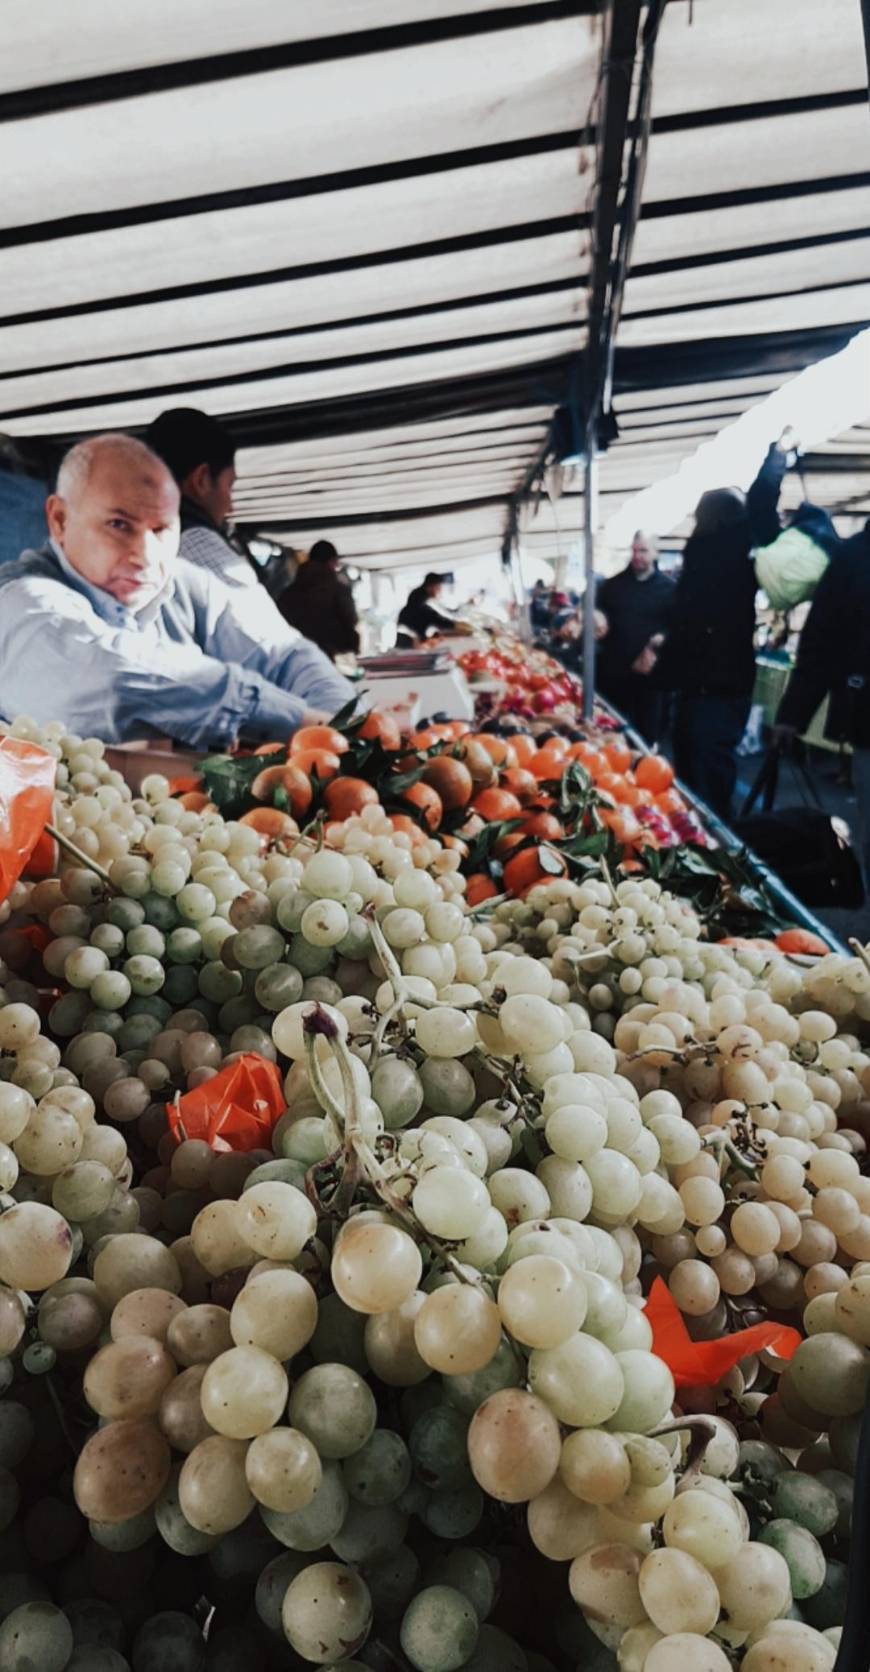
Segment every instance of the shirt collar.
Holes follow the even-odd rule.
[[[169,574],[158,593],[137,611],[132,610],[104,590],[91,584],[71,565],[59,543],[50,536],[49,545],[67,581],[88,599],[96,613],[101,619],[115,625],[147,625],[154,619],[161,607],[172,595],[175,589],[175,580]]]
[[[182,531],[190,527],[204,527],[225,536],[225,531],[212,517],[205,508],[192,499],[186,494],[182,493],[180,504],[180,515]]]

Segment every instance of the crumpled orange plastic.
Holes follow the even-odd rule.
[[[170,1128],[179,1142],[189,1139],[205,1140],[215,1150],[244,1152],[263,1147],[269,1148],[273,1128],[286,1109],[281,1073],[275,1064],[253,1053],[245,1053],[206,1082],[166,1105]]]
[[[667,1364],[673,1375],[677,1387],[714,1386],[741,1360],[764,1349],[772,1350],[782,1359],[791,1359],[803,1339],[798,1330],[776,1323],[760,1323],[712,1341],[700,1342],[691,1339],[678,1307],[663,1280],[656,1277],[644,1311],[653,1332],[652,1351]]]
[[[51,816],[57,762],[47,751],[24,739],[2,736],[0,740],[0,903],[5,900],[22,873]]]

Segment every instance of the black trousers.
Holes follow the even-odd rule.
[[[636,674],[629,674],[620,678],[602,675],[600,686],[602,695],[614,705],[648,744],[653,745],[659,742],[665,728],[667,700],[666,694],[655,687],[650,677]]]
[[[737,772],[737,748],[746,726],[751,704],[751,696],[681,695],[677,697],[674,728],[674,752],[677,775],[724,821],[730,819]]]

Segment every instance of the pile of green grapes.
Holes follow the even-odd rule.
[[[857,1439],[870,1375],[870,1182],[864,1174],[866,1056],[859,1037],[870,975],[860,958],[805,970],[782,957],[706,944],[693,912],[650,880],[554,880],[515,900],[468,912],[456,851],[395,832],[380,807],[290,845],[268,844],[250,827],[182,808],[156,776],[134,798],[97,743],[22,721],[10,729],[49,747],[59,761],[55,824],[67,843],[57,878],[16,885],[0,917],[0,1672],[235,1672],[319,1666],[361,1672],[831,1672],[843,1623]],[[287,1105],[266,1148],[240,1153],[171,1132],[166,1109],[246,1052],[279,1064]],[[767,1315],[796,1325],[806,1338],[787,1365],[768,1351],[745,1359],[714,1388],[679,1388],[654,1347],[644,1296],[662,1276],[694,1339],[712,1339]]]

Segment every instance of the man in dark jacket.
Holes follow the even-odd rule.
[[[235,477],[235,439],[222,422],[197,409],[179,408],[165,410],[151,425],[146,436],[147,445],[166,463],[181,492],[180,514],[181,528],[180,557],[211,574],[229,594],[228,604],[256,641],[265,642],[283,631],[274,599],[239,536],[231,529],[232,500]]]
[[[825,735],[838,742],[849,742],[853,748],[853,780],[861,823],[862,857],[866,885],[870,893],[870,520],[860,533],[841,543],[819,583],[800,640],[796,665],[780,706],[774,731],[774,741],[782,747],[805,730],[826,694],[830,696]]]
[[[244,552],[229,538],[228,529],[235,478],[235,440],[221,422],[194,408],[167,409],[152,423],[145,437],[146,443],[167,465],[181,490],[181,555],[188,561],[208,570],[231,588],[250,589],[256,582],[255,570]]]
[[[339,554],[331,542],[320,540],[312,546],[307,561],[299,567],[294,580],[278,597],[278,607],[287,622],[316,644],[333,660],[340,653],[356,653],[359,649],[357,614],[350,584],[339,568]]]
[[[596,595],[596,607],[606,618],[607,630],[599,645],[599,684],[602,692],[650,744],[658,742],[663,727],[665,695],[651,677],[670,617],[675,593],[675,582],[660,573],[657,563],[657,547],[654,537],[639,530],[634,537],[630,562],[624,570],[599,584]]]
[[[717,489],[703,494],[697,508],[695,527],[685,547],[682,571],[675,592],[671,624],[655,675],[661,688],[677,693],[674,736],[677,773],[723,819],[729,816],[736,777],[736,750],[748,719],[755,676],[754,632],[757,583],[751,554],[753,547],[772,543],[780,531],[777,503],[789,456],[784,438],[771,446],[759,473],[746,495],[736,489]]]

